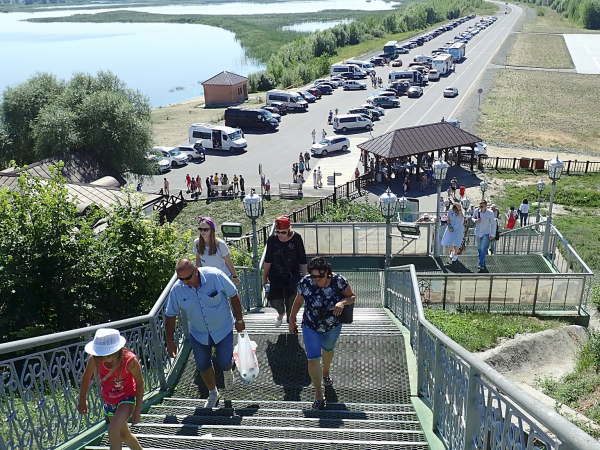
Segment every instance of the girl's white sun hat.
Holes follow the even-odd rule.
[[[125,346],[126,340],[125,338],[121,336],[118,330],[109,328],[104,328],[96,330],[94,340],[85,345],[85,349],[86,353],[96,356],[105,356],[110,355],[118,351]]]

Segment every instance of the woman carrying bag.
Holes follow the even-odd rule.
[[[324,409],[326,405],[323,394],[322,385],[326,387],[332,386],[333,382],[329,372],[334,353],[335,345],[342,329],[342,319],[345,310],[351,308],[355,301],[355,295],[347,280],[341,275],[332,273],[331,265],[320,256],[312,259],[308,265],[309,274],[299,282],[289,321],[289,331],[297,335],[298,329],[295,319],[300,307],[304,305],[304,311],[302,321],[303,338],[308,360],[308,372],[315,389],[315,400],[311,409]],[[319,361],[323,358],[323,368]]]

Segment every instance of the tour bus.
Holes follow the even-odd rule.
[[[396,47],[397,41],[389,41],[384,45],[383,52],[384,53],[388,55],[395,55],[396,51]]]
[[[358,66],[360,68],[368,74],[373,75],[376,73],[373,64],[367,61],[353,60],[348,60],[347,59],[346,64],[350,64]]]
[[[466,51],[466,44],[462,42],[458,42],[450,46],[449,50],[448,48],[448,52],[451,56],[452,54],[453,60],[454,62],[458,62],[462,61],[465,57]]]
[[[415,70],[407,70],[403,71],[391,71],[389,74],[389,82],[391,83],[399,81],[405,80],[409,81],[412,85],[419,85],[423,84],[423,76],[419,71]]]
[[[193,144],[200,141],[205,149],[227,150],[232,153],[238,150],[242,150],[247,147],[247,143],[240,132],[240,130],[225,126],[201,123],[196,123],[189,126],[189,143]]]
[[[452,55],[448,54],[441,54],[432,59],[432,66],[431,68],[438,71],[440,75],[447,75],[451,70],[453,63],[453,59]]]
[[[367,78],[367,73],[362,69],[354,64],[335,64],[331,66],[330,75],[338,75],[349,72],[353,74],[355,78]]]
[[[305,111],[308,109],[308,104],[305,99],[296,92],[288,92],[281,90],[269,90],[266,95],[266,102],[268,106],[273,102],[281,102],[287,106],[288,110]]]

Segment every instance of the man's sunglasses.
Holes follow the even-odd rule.
[[[313,275],[315,274],[310,274],[310,278],[315,279],[321,279],[326,278],[327,275],[325,274]]]
[[[194,272],[192,272],[192,274],[187,277],[178,277],[178,279],[185,282],[186,281],[190,281],[192,278],[194,274]]]

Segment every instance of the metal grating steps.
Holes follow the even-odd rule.
[[[286,333],[285,323],[278,329],[274,328],[275,313],[271,310],[247,314],[245,318],[249,335],[258,343],[257,352],[261,373],[249,387],[236,380],[233,391],[224,391],[221,369],[215,364],[221,397],[216,409],[203,408],[208,392],[196,371],[192,353],[184,369],[172,396],[153,406],[132,429],[145,450],[160,449],[177,450],[182,449],[289,450],[312,449],[323,447],[332,450],[424,450],[429,449],[411,401],[410,387],[403,336],[383,309],[356,308],[355,323],[344,327],[337,345],[331,372],[335,385],[325,389],[327,410],[310,410],[314,393],[307,371],[307,361],[302,338]],[[99,445],[86,447],[90,450],[108,450],[108,439],[105,435]]]

